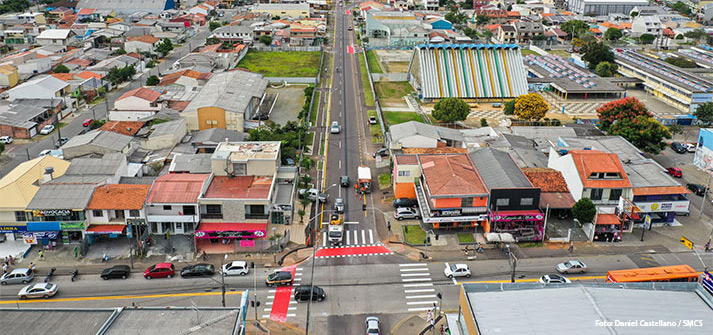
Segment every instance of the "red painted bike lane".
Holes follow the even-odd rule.
[[[379,255],[392,254],[393,252],[385,246],[363,246],[359,247],[353,247],[331,248],[325,248],[321,249],[316,252],[315,257],[339,257],[354,256],[375,255]]]
[[[290,301],[292,298],[292,293],[293,285],[291,284],[287,286],[278,286],[276,289],[273,301],[273,303],[270,315],[270,319],[276,322],[282,323],[286,322],[287,314],[289,306]],[[292,273],[293,279],[298,265],[293,265],[281,268],[280,271],[288,271]]]

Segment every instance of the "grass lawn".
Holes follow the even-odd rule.
[[[310,145],[313,144],[314,138],[314,133],[311,132],[306,134],[306,138],[305,141],[306,145]]]
[[[387,111],[383,113],[387,124],[391,126],[398,124],[404,123],[410,121],[414,121],[423,122],[422,117],[418,113],[414,112],[391,112]]]
[[[391,184],[392,178],[391,174],[381,174],[378,176],[379,184],[379,189],[386,189],[391,187]]]
[[[426,237],[426,232],[418,225],[406,225],[402,227],[404,236],[404,240],[408,243],[415,245],[424,245],[424,241]],[[408,226],[408,232],[405,231]]]
[[[459,243],[469,243],[471,244],[475,242],[474,235],[471,233],[459,233],[457,234]]]
[[[380,99],[387,100],[402,100],[403,97],[410,94],[413,90],[412,86],[407,82],[395,82],[383,81],[381,82],[376,82],[375,85],[376,92]]]
[[[373,50],[369,50],[368,52],[367,50],[367,56],[369,67],[372,73],[383,73],[383,72],[376,56]]]
[[[365,104],[368,106],[375,106],[375,104],[373,96],[373,92],[369,83],[369,79],[365,64],[364,57],[360,56],[358,57],[360,64],[361,75],[362,81],[363,89],[365,97]]]
[[[323,170],[323,161],[319,161],[318,164],[318,170],[321,171]]]
[[[319,104],[321,93],[320,91],[315,91],[314,94],[314,98],[311,113],[310,121],[313,126],[317,125],[316,124],[317,117]]]
[[[245,68],[252,72],[260,73],[267,77],[315,77],[320,59],[320,52],[316,51],[312,52],[288,51],[260,51],[250,50],[237,66],[239,68]]]
[[[536,56],[540,54],[532,50],[526,49],[519,49],[521,50],[521,54],[524,56],[531,54],[536,55]]]
[[[558,55],[565,58],[569,58],[570,57],[570,53],[565,50],[549,50],[548,52],[551,54]]]
[[[380,126],[377,124],[370,124],[369,127],[372,143],[379,144],[383,144],[383,137],[382,135]],[[377,114],[376,110],[368,110],[368,116],[377,116]]]

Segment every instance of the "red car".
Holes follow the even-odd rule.
[[[672,177],[681,178],[682,176],[682,172],[679,168],[673,167],[668,167],[667,169],[667,173],[671,175]]]
[[[146,269],[143,276],[147,279],[158,278],[169,278],[173,277],[175,272],[175,266],[171,263],[158,263]]]
[[[88,127],[93,121],[93,119],[89,118],[84,120],[83,125],[84,127]]]

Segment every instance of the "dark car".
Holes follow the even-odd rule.
[[[403,198],[399,198],[395,200],[394,199],[393,206],[396,207],[413,207],[418,206],[418,201],[415,199]]]
[[[131,273],[129,265],[116,265],[116,266],[109,268],[103,270],[100,276],[104,280],[121,278],[122,279],[126,279]]]
[[[682,144],[678,142],[672,142],[671,145],[672,150],[678,153],[682,154],[687,153],[687,148]]]
[[[701,196],[705,193],[706,189],[706,187],[702,185],[690,183],[686,185],[687,188],[695,194]]]
[[[349,187],[350,185],[349,177],[347,176],[341,176],[340,181],[341,188],[342,187]]]
[[[317,286],[304,285],[300,285],[295,288],[294,292],[294,296],[295,300],[300,301],[309,301],[310,297],[310,289],[313,288],[311,296],[313,301],[317,301],[321,302],[327,297],[323,289]]]
[[[277,271],[271,274],[266,277],[266,286],[283,285],[288,285],[292,284],[293,280],[292,273],[288,271]]]
[[[62,137],[55,141],[55,147],[58,148],[60,147],[69,141],[69,138],[65,137]]]
[[[389,152],[387,148],[383,148],[373,153],[373,157],[375,158],[376,156],[387,157],[389,154]]]
[[[211,264],[200,263],[202,264],[197,264],[185,267],[181,271],[181,277],[209,277],[215,275],[215,269],[213,265]]]

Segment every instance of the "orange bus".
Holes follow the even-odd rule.
[[[623,283],[630,282],[697,282],[699,274],[691,267],[687,265],[675,265],[673,266],[668,266],[634,269],[609,271],[607,274],[607,282]]]

